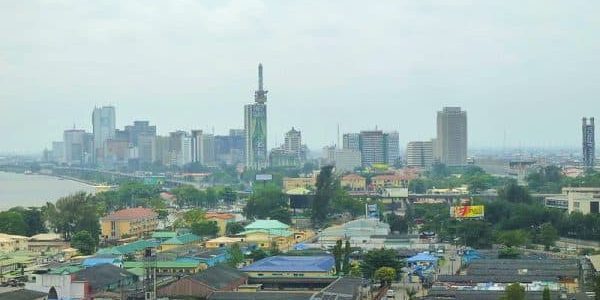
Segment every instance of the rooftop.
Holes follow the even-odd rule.
[[[40,292],[21,289],[2,293],[0,293],[0,300],[33,300],[42,298],[47,296],[47,293],[44,293]]]
[[[140,207],[135,208],[131,208],[119,210],[112,213],[101,219],[105,220],[125,220],[148,219],[155,218],[159,215],[151,209]]]
[[[242,271],[249,272],[265,271],[282,272],[329,272],[334,266],[334,260],[333,256],[273,256],[271,257],[267,257],[241,269]]]
[[[193,279],[204,283],[218,290],[228,286],[232,282],[236,282],[242,279],[247,279],[248,276],[244,273],[234,268],[224,265],[218,265],[209,268],[200,273],[196,274],[192,276]]]
[[[84,281],[88,282],[92,289],[96,290],[113,284],[118,283],[125,279],[135,277],[135,275],[125,270],[115,266],[111,264],[104,264],[84,269],[74,273],[74,281]]]
[[[146,240],[140,240],[134,242],[110,248],[105,248],[98,250],[98,254],[108,254],[119,255],[132,254],[143,250],[146,248],[154,248],[158,245],[152,241]]]
[[[228,220],[235,219],[235,217],[233,214],[225,213],[206,213],[205,217],[207,218],[205,219],[215,219]]]
[[[177,236],[177,232],[171,231],[156,231],[154,232],[153,232],[151,237],[157,239],[165,239],[172,238]]]
[[[285,291],[287,292],[271,291],[249,292],[224,292],[218,291],[211,294],[208,298],[210,300],[278,300],[282,299],[289,300],[310,300],[313,294],[312,292],[293,292]]]
[[[290,226],[281,222],[277,220],[257,220],[246,226],[245,227],[246,230],[259,229],[265,229],[269,230],[274,229],[288,229]]]
[[[196,235],[191,233],[187,233],[180,236],[176,236],[167,240],[160,245],[183,245],[193,243],[200,240],[201,239],[200,237]]]

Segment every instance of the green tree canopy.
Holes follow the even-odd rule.
[[[55,204],[47,203],[46,210],[50,226],[57,232],[61,233],[65,239],[70,240],[74,233],[84,230],[88,232],[97,243],[100,232],[99,217],[95,200],[96,199],[92,196],[82,192],[61,198]]]
[[[514,283],[509,285],[508,285],[505,290],[504,295],[500,298],[503,300],[525,300],[525,289],[518,283]]]
[[[276,219],[290,225],[291,218],[288,210],[289,208],[287,200],[279,187],[273,184],[267,184],[265,185],[255,185],[253,194],[250,196],[244,209],[244,215],[249,219],[265,219],[269,218]]]
[[[192,233],[193,233],[199,236],[206,237],[214,237],[218,234],[219,230],[219,228],[216,222],[214,221],[202,221],[204,222],[200,222],[194,223],[192,224],[191,229]]]
[[[322,167],[316,182],[316,191],[311,210],[311,219],[315,225],[319,225],[324,223],[331,209],[331,203],[339,186],[339,180],[336,179],[333,173],[333,166],[328,165]]]
[[[228,250],[229,258],[227,262],[228,265],[232,267],[237,268],[238,265],[244,261],[244,255],[241,250],[239,243],[235,243],[230,246]]]
[[[23,217],[20,213],[13,211],[4,211],[0,213],[0,232],[9,234],[20,235],[27,235],[28,226]]]
[[[368,251],[364,256],[363,260],[360,265],[361,271],[363,275],[367,278],[373,278],[376,270],[382,267],[388,267],[393,268],[396,272],[396,278],[401,272],[401,270],[404,265],[404,262],[397,259],[396,255],[396,251],[392,249],[385,249],[376,249]]]
[[[387,286],[391,284],[391,282],[395,280],[397,276],[396,275],[396,271],[394,268],[388,267],[380,267],[375,271],[374,275],[374,279],[380,281],[382,285],[383,285]]]
[[[529,241],[529,237],[528,233],[523,230],[512,230],[508,231],[503,231],[498,234],[497,241],[498,242],[508,247],[518,247],[524,245]]]
[[[71,242],[72,247],[78,250],[80,254],[85,255],[92,255],[95,251],[96,242],[90,233],[84,230],[78,232],[72,237]]]

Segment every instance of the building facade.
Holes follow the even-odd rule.
[[[140,208],[130,208],[117,211],[101,218],[101,230],[103,238],[109,240],[117,240],[125,237],[140,237],[144,235],[149,234],[155,230],[158,225],[158,215],[151,209],[138,207]]]
[[[396,165],[399,161],[400,157],[399,138],[399,134],[395,131],[384,133],[384,145],[385,149],[384,154],[384,159],[387,165]]]
[[[81,165],[85,162],[85,158],[87,157],[88,153],[86,153],[86,131],[79,129],[72,129],[68,130],[65,130],[63,134],[64,156],[64,162],[70,165]]]
[[[434,160],[433,155],[433,145],[432,141],[413,141],[408,143],[406,153],[407,166],[410,167],[424,168],[428,168],[432,165]]]
[[[444,107],[442,111],[438,111],[437,116],[437,134],[436,147],[440,147],[436,151],[439,155],[439,157],[435,157],[441,162],[449,166],[459,166],[467,164],[467,113],[459,107]]]
[[[382,131],[376,130],[371,131],[361,131],[360,136],[360,147],[362,166],[370,166],[374,164],[381,164],[386,163],[385,156],[385,146],[384,135]]]
[[[595,164],[595,130],[594,119],[593,117],[589,119],[589,121],[585,118],[582,119],[582,133],[583,135],[582,140],[583,162],[583,166],[586,168],[593,168]]]
[[[356,151],[360,151],[360,134],[356,133],[347,133],[343,135],[343,149],[347,149]]]
[[[105,147],[105,142],[110,139],[114,139],[116,128],[116,116],[115,107],[111,106],[106,106],[102,107],[96,107],[93,111],[92,117],[93,133],[93,144],[94,150],[92,154],[93,160],[95,162],[101,161],[104,157]]]
[[[263,85],[262,64],[259,64],[259,87],[255,94],[255,103],[251,104],[245,105],[244,110],[244,121],[246,137],[246,166],[250,169],[261,169],[267,167],[268,163],[267,138],[267,108],[265,103],[267,99],[267,91],[263,89]]]

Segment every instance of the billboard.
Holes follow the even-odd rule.
[[[450,209],[450,216],[454,218],[480,218],[484,217],[484,207],[483,205],[479,205],[471,206],[466,205],[464,206],[452,206]]]
[[[252,157],[254,158],[254,162],[258,162],[260,164],[265,163],[267,158],[267,152],[266,113],[266,106],[263,104],[255,104],[251,106],[250,135],[250,141],[248,141],[251,145]]]
[[[379,214],[378,207],[376,204],[369,204],[371,205],[366,205],[366,212],[368,217],[377,219],[379,218]]]
[[[256,174],[256,181],[271,181],[272,179],[272,174]]]

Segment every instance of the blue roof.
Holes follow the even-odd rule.
[[[273,256],[271,257],[267,257],[241,269],[242,271],[251,272],[265,271],[282,272],[329,272],[334,266],[335,262],[333,256]]]
[[[418,253],[418,254],[407,259],[407,262],[420,262],[424,261],[429,262],[437,262],[438,260],[438,258],[429,254],[425,253]]]
[[[108,257],[92,257],[90,258],[86,258],[81,264],[85,267],[92,267],[97,265],[108,264],[116,264],[120,263],[120,260],[116,258]]]

